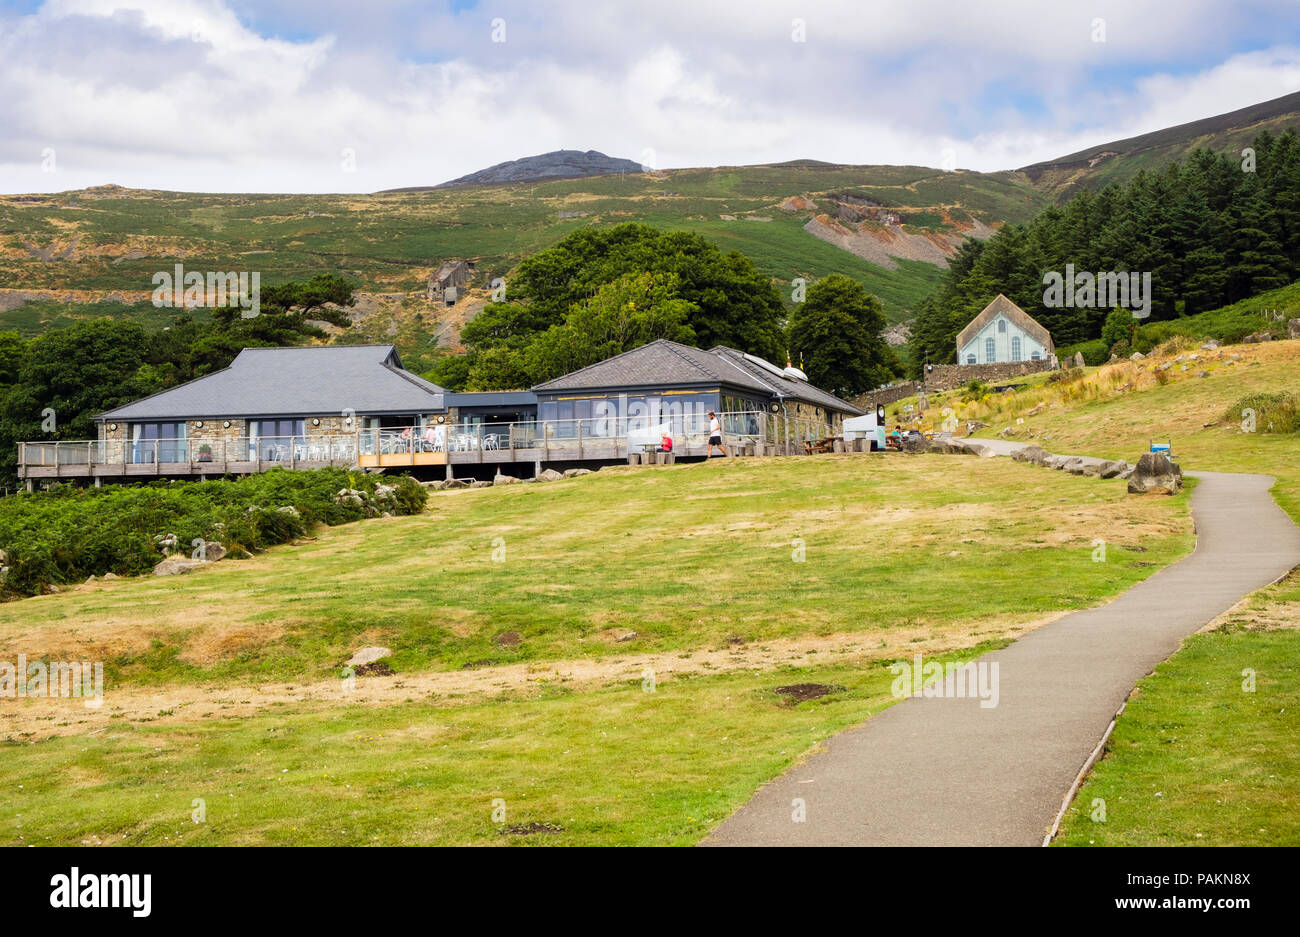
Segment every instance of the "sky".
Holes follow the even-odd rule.
[[[488,0],[0,0],[0,193],[60,191],[111,183],[132,187],[211,192],[363,192],[440,182],[510,159],[561,149],[593,149],[655,168],[751,164],[805,158],[852,164],[906,164],[990,171],[1015,168],[1101,143],[1232,110],[1300,90],[1300,0],[689,0]]]

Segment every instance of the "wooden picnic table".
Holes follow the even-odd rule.
[[[806,454],[823,453],[828,453],[833,451],[835,442],[841,440],[843,436],[829,436],[815,442],[811,441],[805,441],[805,448]]]

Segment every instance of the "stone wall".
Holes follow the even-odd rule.
[[[924,384],[927,391],[942,391],[957,388],[975,380],[992,383],[1054,369],[1055,365],[1053,359],[1038,361],[1009,362],[971,365],[939,364],[927,366]]]
[[[854,405],[868,413],[873,412],[877,404],[888,405],[907,397],[918,395],[921,391],[920,385],[913,381],[905,381],[864,393],[853,399]]]

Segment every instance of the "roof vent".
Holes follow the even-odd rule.
[[[788,365],[782,372],[784,376],[806,382],[808,379],[805,373],[800,369],[792,365]]]

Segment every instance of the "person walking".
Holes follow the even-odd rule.
[[[706,455],[706,459],[712,457],[712,452],[715,446],[724,457],[729,456],[723,445],[721,424],[714,411],[709,411],[708,415],[709,419],[709,441]]]

